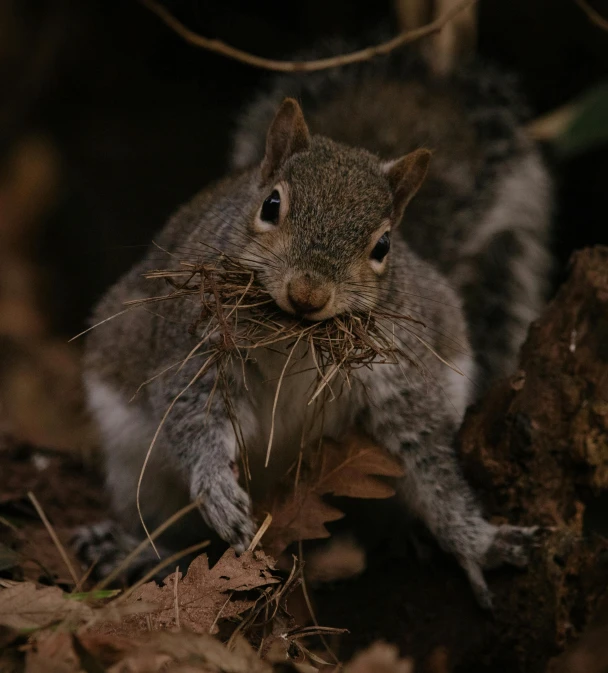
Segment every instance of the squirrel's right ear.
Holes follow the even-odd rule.
[[[268,132],[266,140],[266,152],[261,166],[262,180],[266,183],[290,157],[299,152],[307,150],[310,144],[310,135],[301,108],[295,99],[286,98],[278,110]]]

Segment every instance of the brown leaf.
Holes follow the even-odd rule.
[[[105,623],[95,628],[94,632],[125,636],[138,635],[151,629],[157,630],[175,627],[179,623],[181,627],[199,634],[217,631],[215,623],[219,617],[230,618],[242,613],[253,606],[255,601],[242,593],[253,589],[274,584],[279,581],[272,573],[275,565],[263,552],[246,552],[239,557],[230,548],[213,568],[209,568],[207,555],[203,554],[193,561],[185,577],[178,576],[177,592],[175,586],[176,577],[174,573],[165,578],[163,587],[152,582],[142,585],[125,600],[118,599],[122,607],[133,606],[141,603],[148,605],[148,612],[127,617],[118,624]]]
[[[306,581],[312,586],[353,578],[361,574],[366,568],[366,551],[352,536],[336,535],[327,543],[306,553]]]
[[[83,671],[79,658],[74,650],[71,635],[65,632],[54,632],[46,631],[38,634],[27,653],[26,658],[26,669],[27,673],[79,673]]]
[[[0,591],[0,624],[15,629],[34,629],[44,627],[56,622],[68,619],[76,623],[91,617],[93,613],[92,609],[84,603],[76,600],[72,600],[57,587],[46,587],[38,590],[35,584],[28,582],[21,582]]]
[[[272,673],[269,665],[261,661],[257,654],[243,638],[236,638],[233,646],[230,650],[221,642],[208,634],[195,634],[187,631],[158,633],[131,647],[130,651],[125,651],[123,657],[109,669],[108,673],[213,673]]]
[[[297,486],[283,484],[283,491],[263,508],[272,514],[273,520],[264,537],[264,547],[272,556],[277,557],[292,543],[296,541],[330,537],[324,524],[344,517],[343,512],[323,502],[322,495],[344,496],[367,499],[391,497],[396,491],[388,484],[377,477],[403,477],[403,468],[400,462],[383,449],[363,437],[353,435],[341,444],[326,439],[321,449],[308,464],[303,465]]]
[[[357,655],[348,663],[344,669],[344,673],[413,673],[413,665],[410,659],[400,659],[398,649],[396,646],[383,643],[376,643]]]
[[[377,479],[376,476],[401,477],[404,473],[402,463],[386,451],[365,438],[352,435],[343,445],[329,440],[325,441],[318,469],[317,493],[366,499],[385,498],[391,497],[396,492],[390,485]]]
[[[339,510],[326,504],[318,494],[311,490],[303,494],[295,493],[288,499],[277,500],[270,508],[273,518],[272,522],[264,537],[264,547],[272,557],[278,557],[291,543],[302,540],[327,538],[330,534],[324,524],[341,518],[345,515]]]

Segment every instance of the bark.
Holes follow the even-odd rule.
[[[489,513],[514,523],[552,527],[541,539],[526,572],[498,576],[493,584],[497,607],[492,634],[485,638],[482,659],[510,670],[543,671],[549,658],[577,637],[589,621],[608,581],[608,545],[605,536],[608,517],[608,354],[608,247],[597,247],[574,254],[569,277],[543,315],[531,329],[520,356],[520,371],[510,380],[496,385],[478,406],[469,412],[460,434],[460,448],[467,476],[481,497]]]

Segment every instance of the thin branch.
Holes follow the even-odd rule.
[[[533,120],[527,124],[526,129],[533,139],[543,142],[551,141],[563,134],[570,125],[580,108],[579,101],[572,101],[549,112],[544,115]]]
[[[253,551],[259,543],[264,534],[269,527],[272,522],[273,516],[268,512],[264,521],[255,535],[250,544],[247,551]]]
[[[591,22],[603,30],[608,32],[608,20],[606,19],[585,0],[574,0],[579,6],[587,15]]]
[[[402,32],[385,42],[346,54],[310,61],[287,61],[270,59],[254,55],[215,39],[211,39],[198,34],[186,27],[161,4],[154,0],[139,0],[142,4],[155,14],[170,28],[191,45],[217,53],[253,67],[280,72],[313,72],[369,60],[377,55],[383,55],[403,46],[438,32],[450,21],[465,9],[475,4],[478,0],[463,0],[430,23],[415,29]]]

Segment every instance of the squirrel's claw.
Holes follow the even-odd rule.
[[[466,573],[478,603],[483,609],[491,610],[493,605],[493,595],[488,587],[483,573],[483,569],[491,569],[506,564],[522,568],[529,563],[531,549],[537,545],[537,538],[542,529],[538,526],[530,527],[519,527],[506,524],[496,527],[490,544],[481,559],[473,558],[461,558],[461,564]]]
[[[483,561],[483,567],[489,569],[505,564],[513,565],[517,567],[524,567],[528,564],[531,550],[535,545],[537,537],[541,529],[539,526],[529,527],[522,527],[505,524],[497,527],[491,544],[485,554]]]

